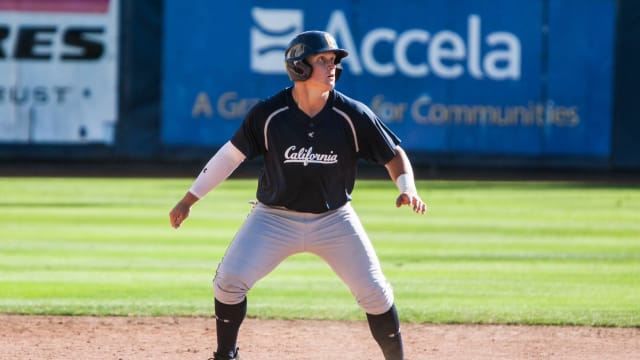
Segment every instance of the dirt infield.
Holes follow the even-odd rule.
[[[84,317],[0,315],[0,357],[4,359],[172,359],[206,359],[210,356],[215,337],[215,321],[208,318]],[[578,360],[637,359],[640,353],[640,328],[552,327],[548,326],[440,325],[403,324],[407,360],[432,359],[464,360],[481,359],[573,359]],[[243,360],[304,359],[381,359],[380,352],[369,334],[366,322],[299,321],[247,319],[241,330],[240,345]]]

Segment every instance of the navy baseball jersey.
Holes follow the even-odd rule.
[[[401,140],[365,105],[335,90],[331,91],[325,107],[312,118],[298,108],[292,96],[292,88],[286,88],[275,95],[255,105],[246,116],[242,124],[230,141],[249,159],[264,156],[264,166],[258,182],[257,199],[266,205],[283,207],[295,211],[319,213],[339,208],[351,199],[359,159],[384,165],[395,156],[395,148]]]

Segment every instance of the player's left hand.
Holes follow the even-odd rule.
[[[399,208],[404,205],[411,206],[414,212],[419,214],[423,214],[427,211],[427,206],[425,202],[420,198],[418,194],[401,193],[396,200],[396,207]]]

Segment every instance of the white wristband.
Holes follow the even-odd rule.
[[[404,173],[399,176],[398,177],[395,182],[397,187],[400,192],[401,193],[417,194],[417,191],[413,176],[409,174],[405,173]]]
[[[200,199],[227,178],[245,159],[245,155],[230,142],[227,142],[209,161],[203,169],[199,176],[197,177],[189,191],[194,195]]]

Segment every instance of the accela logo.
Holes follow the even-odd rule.
[[[277,10],[254,7],[251,11],[254,25],[251,29],[251,57],[250,62],[252,71],[263,74],[286,74],[284,63],[284,53],[290,40],[298,33],[303,31],[303,12],[300,10]]]
[[[505,31],[499,31],[483,34],[481,27],[482,21],[479,15],[472,14],[467,17],[467,38],[451,30],[444,29],[434,32],[416,28],[399,32],[391,28],[374,28],[366,32],[358,44],[352,36],[351,26],[342,10],[334,10],[330,15],[325,30],[339,39],[340,46],[349,52],[349,56],[342,60],[346,71],[357,76],[367,73],[379,77],[387,77],[401,75],[411,78],[422,78],[431,75],[445,79],[457,79],[466,74],[474,79],[507,80],[519,80],[521,76],[522,49],[520,40],[515,34]],[[251,30],[251,70],[257,73],[268,74],[286,74],[283,55],[289,40],[303,29],[303,11],[288,9],[267,9],[254,7],[251,14],[255,25]],[[408,49],[415,46],[424,48],[424,57],[409,60]],[[381,55],[373,50],[377,48],[391,48],[392,54]],[[380,58],[391,60],[384,61]]]

